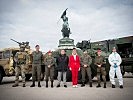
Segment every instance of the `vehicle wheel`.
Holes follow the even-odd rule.
[[[3,77],[1,69],[0,72],[0,84],[1,84]]]
[[[28,80],[30,79],[32,75],[30,74],[26,74],[25,77],[26,77],[26,81],[30,81]]]

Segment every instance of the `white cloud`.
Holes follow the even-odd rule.
[[[133,14],[133,4],[132,0],[116,0],[103,0],[85,0],[87,1],[79,0],[65,0],[67,1],[62,0],[58,0],[55,2],[51,0],[11,0],[13,1],[7,0],[1,0],[0,3],[0,44],[0,48],[15,46],[17,46],[18,45],[9,40],[11,39],[9,38],[13,38],[19,41],[29,41],[33,49],[36,44],[40,44],[40,45],[45,52],[50,49],[57,48],[58,46],[58,40],[63,37],[62,36],[61,30],[62,24],[62,20],[57,24],[58,19],[59,20],[60,16],[64,9],[68,7],[69,8],[67,14],[69,18],[69,22],[72,33],[69,37],[74,39],[76,45],[76,42],[87,39],[88,40],[91,38],[92,41],[114,38],[131,35],[133,35],[133,20],[132,22]]]

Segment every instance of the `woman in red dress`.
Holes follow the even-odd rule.
[[[72,54],[69,58],[69,68],[72,72],[72,83],[73,87],[79,87],[77,86],[78,82],[78,71],[80,71],[80,58],[77,54],[76,48],[74,48],[72,52]]]

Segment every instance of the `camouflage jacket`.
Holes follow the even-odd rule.
[[[28,61],[28,54],[25,52],[17,52],[14,58],[14,62],[15,61],[17,65],[26,64]]]
[[[50,56],[48,56],[44,59],[44,63],[47,68],[48,65],[52,66],[51,67],[55,65],[55,61],[54,57]]]
[[[95,59],[95,63],[93,64],[98,65],[103,65],[105,62],[104,63],[105,59],[103,56],[96,56]]]
[[[84,54],[81,58],[81,64],[82,68],[84,64],[85,65],[90,66],[92,62],[92,58],[88,55],[86,55]]]
[[[43,59],[43,55],[41,51],[37,52],[35,50],[32,54],[32,63],[35,64],[42,64]]]

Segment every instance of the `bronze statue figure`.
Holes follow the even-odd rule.
[[[68,17],[66,16],[66,12],[68,8],[63,12],[63,15],[62,13],[61,17],[63,21],[64,22],[62,26],[62,30],[61,31],[64,38],[67,37],[69,38],[70,33],[71,34],[68,22]]]

